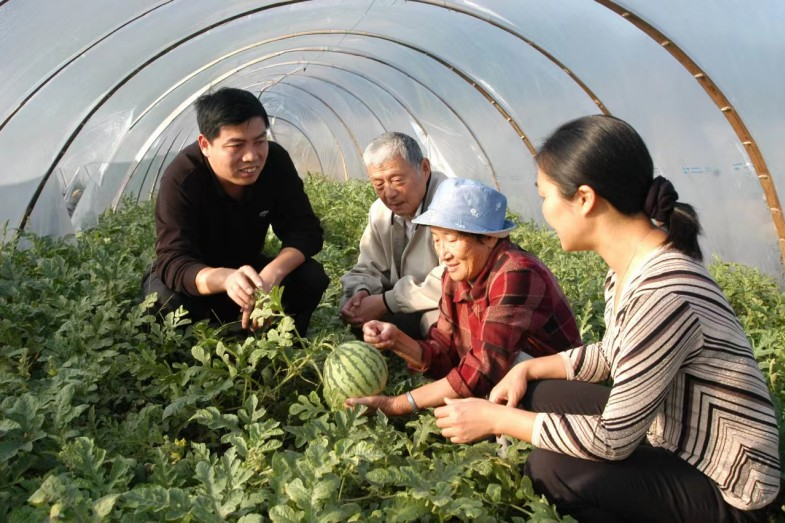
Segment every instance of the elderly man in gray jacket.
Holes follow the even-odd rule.
[[[378,319],[396,324],[400,329],[416,339],[423,338],[432,324],[438,319],[438,302],[440,298],[442,268],[433,247],[429,228],[413,224],[411,220],[426,210],[439,184],[446,178],[443,174],[431,171],[429,159],[424,158],[417,142],[407,134],[391,132],[379,136],[369,144],[363,155],[366,171],[378,198],[370,207],[368,223],[361,239],[358,263],[341,278],[343,297],[340,312],[343,321],[359,329],[367,321]]]

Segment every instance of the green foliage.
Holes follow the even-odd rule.
[[[308,176],[305,185],[326,232],[326,244],[319,256],[332,282],[312,321],[310,338],[301,340],[281,311],[279,289],[259,298],[254,316],[263,327],[251,335],[232,325],[218,327],[192,322],[182,310],[157,320],[151,298],[141,300],[139,280],[153,258],[154,232],[150,203],[106,213],[97,228],[62,240],[26,235],[6,239],[0,252],[0,520],[17,521],[288,521],[570,521],[535,493],[521,470],[530,448],[520,441],[511,445],[503,459],[491,442],[456,447],[442,438],[432,415],[389,419],[378,413],[368,417],[363,410],[331,412],[321,400],[321,370],[325,358],[337,345],[353,337],[338,319],[339,277],[356,261],[358,244],[374,194],[366,182],[335,183],[319,176]],[[716,262],[711,269],[738,313],[778,403],[785,403],[785,297],[774,281],[749,268]],[[603,331],[603,284],[606,268],[596,255],[562,253],[555,235],[526,222],[513,233],[513,240],[541,258],[554,270],[574,308],[585,342],[600,339]],[[388,393],[396,394],[424,383],[397,359],[389,359]]]

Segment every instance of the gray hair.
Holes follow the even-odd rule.
[[[422,167],[423,155],[420,147],[416,140],[410,136],[399,132],[387,132],[374,139],[366,148],[363,154],[363,160],[366,168],[371,166],[378,167],[387,162],[395,158],[399,157],[415,168],[418,173],[422,176]]]

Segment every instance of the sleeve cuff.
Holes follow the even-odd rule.
[[[533,424],[532,431],[531,444],[534,446],[539,448],[542,447],[540,440],[541,428],[548,413],[541,412],[536,414]]]
[[[294,239],[290,239],[286,241],[281,240],[281,249],[286,248],[292,248],[297,250],[302,253],[306,260],[311,258],[321,250],[321,246],[315,245],[313,241]]]
[[[392,314],[396,314],[400,311],[394,308],[390,305],[395,303],[394,297],[392,294],[392,290],[382,293],[382,298],[385,306],[388,312]],[[389,299],[387,298],[389,294]]]
[[[575,371],[569,353],[572,351],[564,351],[556,353],[562,358],[565,368],[566,376],[566,380],[569,381],[575,380]]]
[[[474,395],[473,391],[467,386],[460,374],[459,370],[456,367],[447,374],[446,378],[448,382],[456,393],[462,398],[466,398],[473,397]]]
[[[421,341],[417,340],[417,343],[421,346],[422,361],[419,367],[409,364],[406,366],[411,370],[417,372],[426,372],[430,368],[431,360],[431,354],[428,348],[427,344]]]
[[[196,297],[200,296],[196,283],[196,277],[201,270],[206,268],[209,266],[199,263],[197,263],[192,265],[184,272],[181,285],[185,293],[190,296]],[[174,291],[178,291],[175,286]]]

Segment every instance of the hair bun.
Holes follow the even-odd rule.
[[[647,215],[658,222],[668,224],[676,202],[678,201],[678,194],[670,181],[661,176],[657,176],[653,181],[646,198],[644,209]]]

